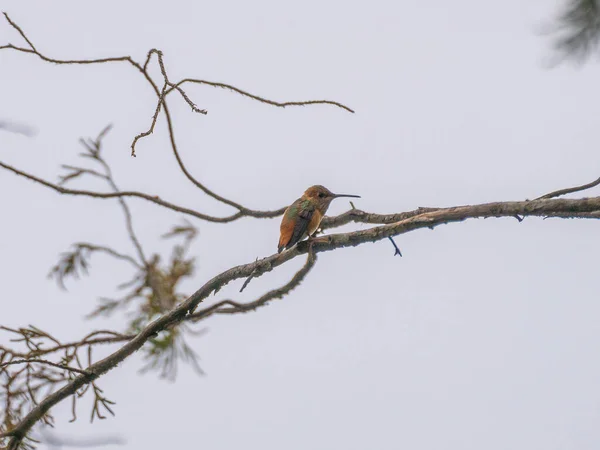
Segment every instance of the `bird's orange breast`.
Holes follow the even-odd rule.
[[[318,228],[323,217],[323,215],[317,208],[314,212],[308,225],[308,236],[312,235]]]

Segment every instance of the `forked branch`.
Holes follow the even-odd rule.
[[[181,211],[204,220],[221,223],[230,222],[242,217],[267,218],[283,214],[284,208],[271,211],[254,210],[222,196],[207,187],[193,176],[185,166],[180,156],[175,139],[174,129],[167,102],[167,96],[174,91],[178,92],[194,112],[205,114],[205,110],[198,108],[181,86],[185,83],[193,83],[226,89],[257,101],[277,107],[304,106],[322,104],[335,106],[353,113],[352,109],[338,102],[326,100],[316,100],[285,102],[277,102],[248,92],[231,85],[204,80],[187,78],[177,83],[173,83],[169,80],[161,51],[156,49],[150,49],[143,65],[133,60],[131,56],[112,57],[108,58],[75,60],[63,60],[49,57],[38,51],[22,29],[4,12],[5,18],[9,23],[25,40],[29,44],[30,48],[21,47],[10,44],[0,46],[0,50],[11,50],[35,55],[45,61],[60,65],[79,64],[97,64],[119,62],[127,63],[141,73],[149,84],[157,97],[157,103],[149,129],[134,137],[131,147],[132,155],[135,155],[135,148],[139,140],[153,133],[159,115],[162,110],[165,116],[172,150],[180,168],[186,177],[203,192],[217,201],[235,208],[237,212],[227,217],[221,218],[199,213],[186,208],[177,208]],[[156,53],[162,77],[162,88],[153,80],[148,71],[152,54]],[[145,198],[151,201],[147,196],[136,193],[128,193],[131,195]],[[0,163],[3,168],[11,170],[16,173],[15,169]]]
[[[266,273],[309,250],[307,243],[301,243],[287,251],[270,256],[254,262],[234,267],[212,278],[186,300],[142,329],[136,336],[110,355],[86,368],[89,375],[80,375],[71,380],[64,386],[41,401],[9,431],[0,437],[10,437],[9,449],[16,449],[31,427],[38,421],[55,405],[89,384],[114,367],[143,346],[146,342],[159,333],[184,321],[188,317],[193,316],[199,304],[211,294],[216,292],[231,281],[248,277],[253,273]],[[460,222],[471,218],[508,217],[512,218],[516,215],[524,217],[581,217],[580,214],[597,213],[600,209],[600,197],[579,199],[549,199],[515,202],[501,202],[445,208],[416,215],[396,222],[359,231],[323,236],[312,240],[311,251],[318,253],[375,242],[423,228],[431,228],[453,222]],[[240,310],[240,305],[232,304],[232,308]]]

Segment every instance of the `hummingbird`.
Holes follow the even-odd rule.
[[[357,195],[341,194],[334,194],[322,185],[315,185],[307,189],[302,196],[294,202],[285,210],[280,227],[280,237],[278,247],[278,253],[281,253],[284,249],[288,249],[305,238],[312,237],[318,228],[332,200],[336,198],[344,197],[361,198]]]

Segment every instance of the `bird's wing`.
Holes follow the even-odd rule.
[[[315,206],[308,201],[299,199],[290,206],[284,215],[281,225],[281,233],[278,248],[280,252],[285,248],[289,248],[304,238],[307,232],[308,232],[309,224],[315,212]]]

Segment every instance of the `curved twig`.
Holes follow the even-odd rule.
[[[267,99],[248,92],[228,84],[197,79],[189,78],[185,78],[177,83],[166,92],[168,93],[186,83],[201,84],[224,89],[230,90],[241,95],[269,105],[284,108],[290,106],[304,106],[320,104],[326,104],[335,106],[345,110],[351,113],[355,113],[355,111],[347,106],[335,101],[325,100],[295,101],[279,102]]]
[[[536,198],[536,200],[543,199],[548,199],[566,195],[571,193],[578,192],[592,188],[596,186],[600,185],[600,177],[592,182],[579,186],[557,190],[544,195],[540,197]]]
[[[98,251],[103,252],[114,257],[128,262],[135,266],[136,268],[141,269],[142,267],[134,258],[128,255],[120,253],[111,248],[103,246],[100,246],[92,244],[80,242],[73,245],[93,251]]]
[[[10,171],[17,175],[24,177],[32,181],[39,183],[62,194],[71,195],[85,196],[104,199],[124,197],[135,197],[143,199],[175,211],[183,213],[209,222],[226,223],[236,220],[245,214],[238,212],[230,216],[222,217],[216,217],[212,216],[162,200],[159,196],[154,196],[135,191],[125,191],[104,193],[91,191],[72,189],[65,188],[15,168],[0,161],[0,167]],[[281,214],[278,210],[265,215],[264,217],[275,217]]]

